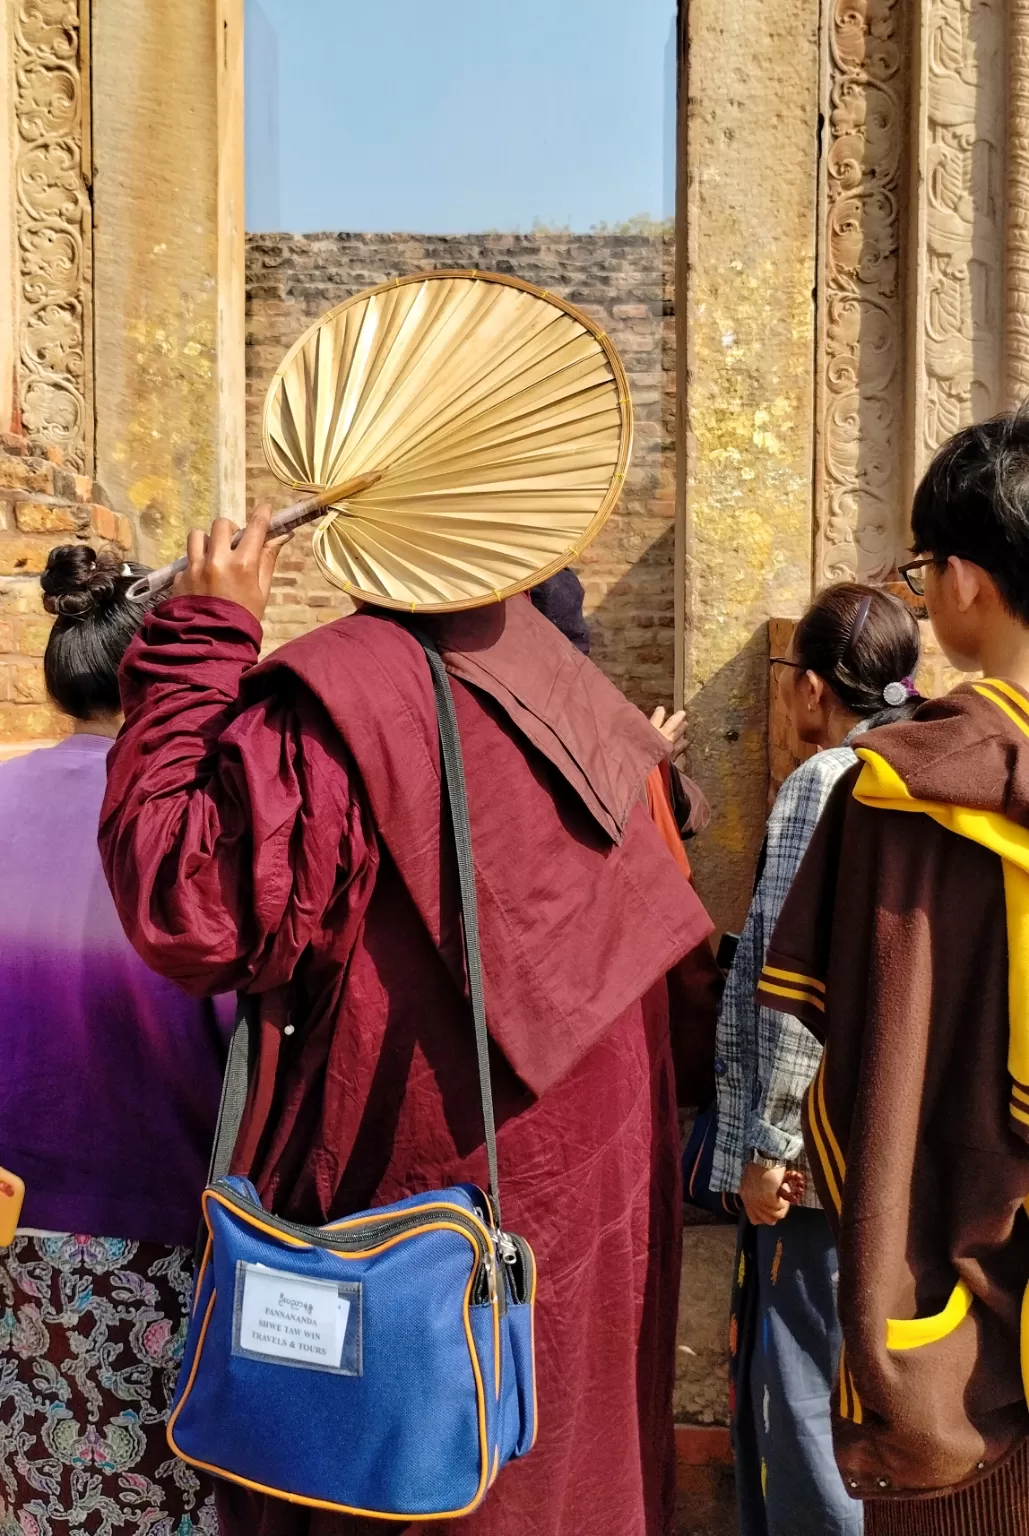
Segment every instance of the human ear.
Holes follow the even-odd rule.
[[[801,676],[803,692],[804,707],[808,713],[814,713],[820,709],[826,685],[821,677],[812,671],[805,671]]]
[[[951,579],[956,606],[960,613],[968,612],[982,592],[984,572],[971,562],[952,555],[947,562],[946,575]]]

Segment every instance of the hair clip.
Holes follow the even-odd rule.
[[[123,562],[119,575],[123,578],[130,578],[133,574],[132,568],[127,562]]]
[[[908,677],[900,681],[888,683],[884,688],[882,696],[886,704],[891,707],[898,707],[902,705],[917,692],[912,678]]]
[[[868,617],[872,603],[872,595],[868,594],[862,601],[857,610],[844,650],[844,656],[852,653],[862,632]]]

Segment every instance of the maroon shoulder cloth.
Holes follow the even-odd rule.
[[[421,647],[400,621],[367,611],[322,627],[256,665],[260,628],[238,605],[215,599],[177,598],[161,604],[148,618],[122,665],[127,724],[113,751],[100,837],[106,870],[127,932],[148,964],[198,993],[241,988],[264,994],[266,1016],[301,1007],[306,1038],[318,1037],[352,996],[354,945],[388,939],[387,907],[394,902],[398,952],[376,962],[395,988],[412,907],[452,981],[464,988],[455,868],[441,848],[443,822],[436,718],[429,674]],[[566,1076],[621,1014],[712,931],[710,920],[662,844],[641,800],[644,779],[667,748],[646,719],[523,598],[494,608],[428,621],[452,678],[466,764],[491,1034],[520,1083],[538,1097]]]

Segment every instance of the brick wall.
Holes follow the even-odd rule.
[[[584,235],[431,237],[407,235],[323,234],[306,236],[250,235],[247,242],[248,499],[266,495],[282,505],[289,495],[267,470],[260,441],[260,424],[266,390],[287,349],[310,323],[335,304],[372,285],[415,271],[450,267],[511,272],[563,296],[599,320],[621,353],[630,381],[636,416],[636,444],[623,499],[602,533],[575,566],[585,585],[596,660],[633,699],[645,706],[671,700],[674,666],[674,434],[675,386],[672,241],[646,236]],[[347,600],[320,577],[310,552],[310,534],[305,529],[284,553],[266,625],[267,643],[273,646],[348,609]]]
[[[100,487],[88,477],[66,470],[58,448],[14,434],[0,436],[0,757],[66,734],[70,724],[47,701],[41,663],[52,619],[43,611],[39,581],[51,547],[72,542],[112,543],[128,553],[133,544],[133,529],[127,518],[110,510]]]

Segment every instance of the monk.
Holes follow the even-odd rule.
[[[266,542],[269,509],[259,509],[235,552],[227,520],[188,537],[188,565],[175,594],[149,614],[122,667],[126,726],[112,751],[99,840],[106,871],[127,934],[147,964],[200,996],[238,988],[259,1003],[257,1062],[232,1168],[252,1177],[267,1207],[312,1224],[459,1181],[487,1180],[470,1011],[466,1001],[455,862],[442,797],[431,678],[421,648],[399,617],[367,608],[291,643],[260,664],[261,620],[278,550]],[[506,1226],[528,1238],[537,1256],[538,1445],[504,1471],[479,1511],[458,1524],[466,1536],[670,1536],[674,1501],[672,1401],[682,1192],[665,974],[708,936],[711,924],[648,816],[642,786],[668,747],[657,730],[521,595],[497,606],[418,622],[436,638],[451,679],[464,752],[479,901]],[[220,1516],[227,1536],[354,1536],[383,1526],[308,1510],[221,1483]]]

